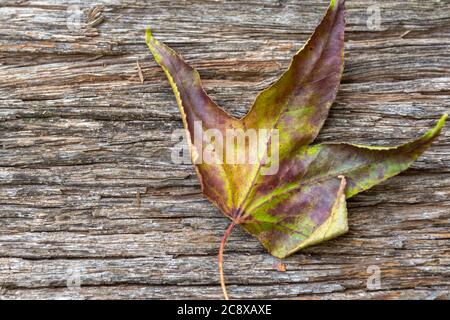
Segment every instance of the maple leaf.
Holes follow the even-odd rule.
[[[448,115],[443,116],[434,128],[415,141],[397,147],[381,147],[365,146],[346,143],[326,143],[310,146],[322,127],[337,93],[343,71],[345,15],[344,0],[332,0],[325,16],[303,48],[295,55],[288,69],[276,82],[259,94],[247,115],[240,119],[231,116],[212,101],[203,89],[198,72],[190,66],[174,51],[153,37],[149,28],[146,34],[146,42],[156,60],[167,76],[175,94],[185,128],[191,153],[204,195],[232,221],[225,233],[219,251],[219,270],[224,297],[228,299],[223,276],[223,252],[226,241],[236,223],[255,236],[272,255],[283,258],[301,249],[341,235],[348,231],[346,200],[351,197],[407,169],[425,150],[439,134]],[[264,149],[256,162],[237,163],[219,158],[226,151],[241,152],[248,160],[252,148],[233,139],[231,145],[226,145],[222,142],[213,143],[210,137],[201,137],[202,144],[196,143],[197,128],[203,132],[210,130],[225,136],[231,129],[243,132],[254,130],[268,133],[259,140]],[[268,159],[276,140],[277,174],[267,173],[273,164]],[[209,161],[204,161],[202,155],[208,153]]]

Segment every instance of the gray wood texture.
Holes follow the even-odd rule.
[[[171,133],[182,126],[174,96],[164,75],[149,54],[144,41],[145,26],[152,26],[155,36],[172,46],[200,71],[208,93],[222,106],[237,116],[245,114],[258,92],[275,80],[287,66],[291,57],[318,24],[327,6],[326,0],[158,1],[2,0],[0,6],[0,297],[4,299],[84,299],[221,298],[217,267],[217,249],[228,222],[202,195],[192,165],[174,165],[171,160]],[[450,131],[447,127],[439,139],[410,170],[349,201],[349,234],[306,250],[284,260],[286,272],[277,271],[278,260],[270,256],[257,241],[237,227],[228,242],[225,254],[226,278],[231,298],[370,299],[450,299]],[[340,92],[318,141],[348,141],[367,144],[394,145],[418,137],[450,109],[450,1],[409,0],[391,1],[347,0],[346,69]],[[366,286],[375,270],[380,270],[380,286]],[[382,18],[377,26],[377,8]]]

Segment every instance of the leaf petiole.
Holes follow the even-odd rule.
[[[226,288],[223,269],[223,254],[226,242],[228,238],[236,224],[237,223],[233,220],[225,232],[225,233],[222,238],[221,243],[219,250],[218,257],[218,262],[220,278],[220,282],[223,293],[225,300],[229,300],[229,299]]]

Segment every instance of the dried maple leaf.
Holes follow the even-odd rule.
[[[325,16],[309,40],[294,57],[288,69],[276,82],[259,94],[248,114],[241,119],[236,119],[217,106],[203,90],[198,72],[190,66],[174,51],[154,38],[148,29],[145,39],[155,59],[165,72],[174,91],[182,116],[193,159],[204,195],[232,221],[223,238],[219,252],[219,267],[224,295],[227,299],[222,266],[224,245],[234,226],[238,224],[257,238],[272,255],[283,258],[303,248],[338,236],[348,231],[346,200],[351,197],[407,169],[440,133],[448,115],[443,116],[434,128],[415,141],[396,147],[377,147],[356,145],[347,143],[326,143],[310,146],[322,127],[337,93],[343,71],[344,59],[344,46],[345,12],[343,0],[332,0]],[[222,153],[216,149],[224,148],[222,144],[215,144],[211,153],[211,144],[197,145],[195,139],[197,123],[202,130],[213,130],[224,135],[230,130],[265,130],[269,132],[263,143],[263,156],[255,163],[237,163],[224,161],[198,161],[207,150],[213,159]],[[279,165],[276,174],[263,174],[273,163],[266,161],[276,136]],[[231,148],[248,156],[249,150],[233,141]]]

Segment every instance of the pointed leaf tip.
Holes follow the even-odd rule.
[[[443,114],[438,123],[438,127],[439,126],[442,128],[445,124],[445,123],[448,118],[448,113],[444,113],[446,114]]]
[[[151,28],[149,27],[147,27],[146,32],[145,38],[147,45],[152,39],[153,41],[153,36],[151,30]]]
[[[337,6],[345,4],[345,0],[331,0],[330,4],[330,8],[333,9]]]
[[[430,129],[424,136],[424,138],[428,138],[429,139],[438,135],[439,135],[440,132],[445,125],[448,115],[447,113],[446,113],[441,116],[441,117],[434,127],[435,128]]]

